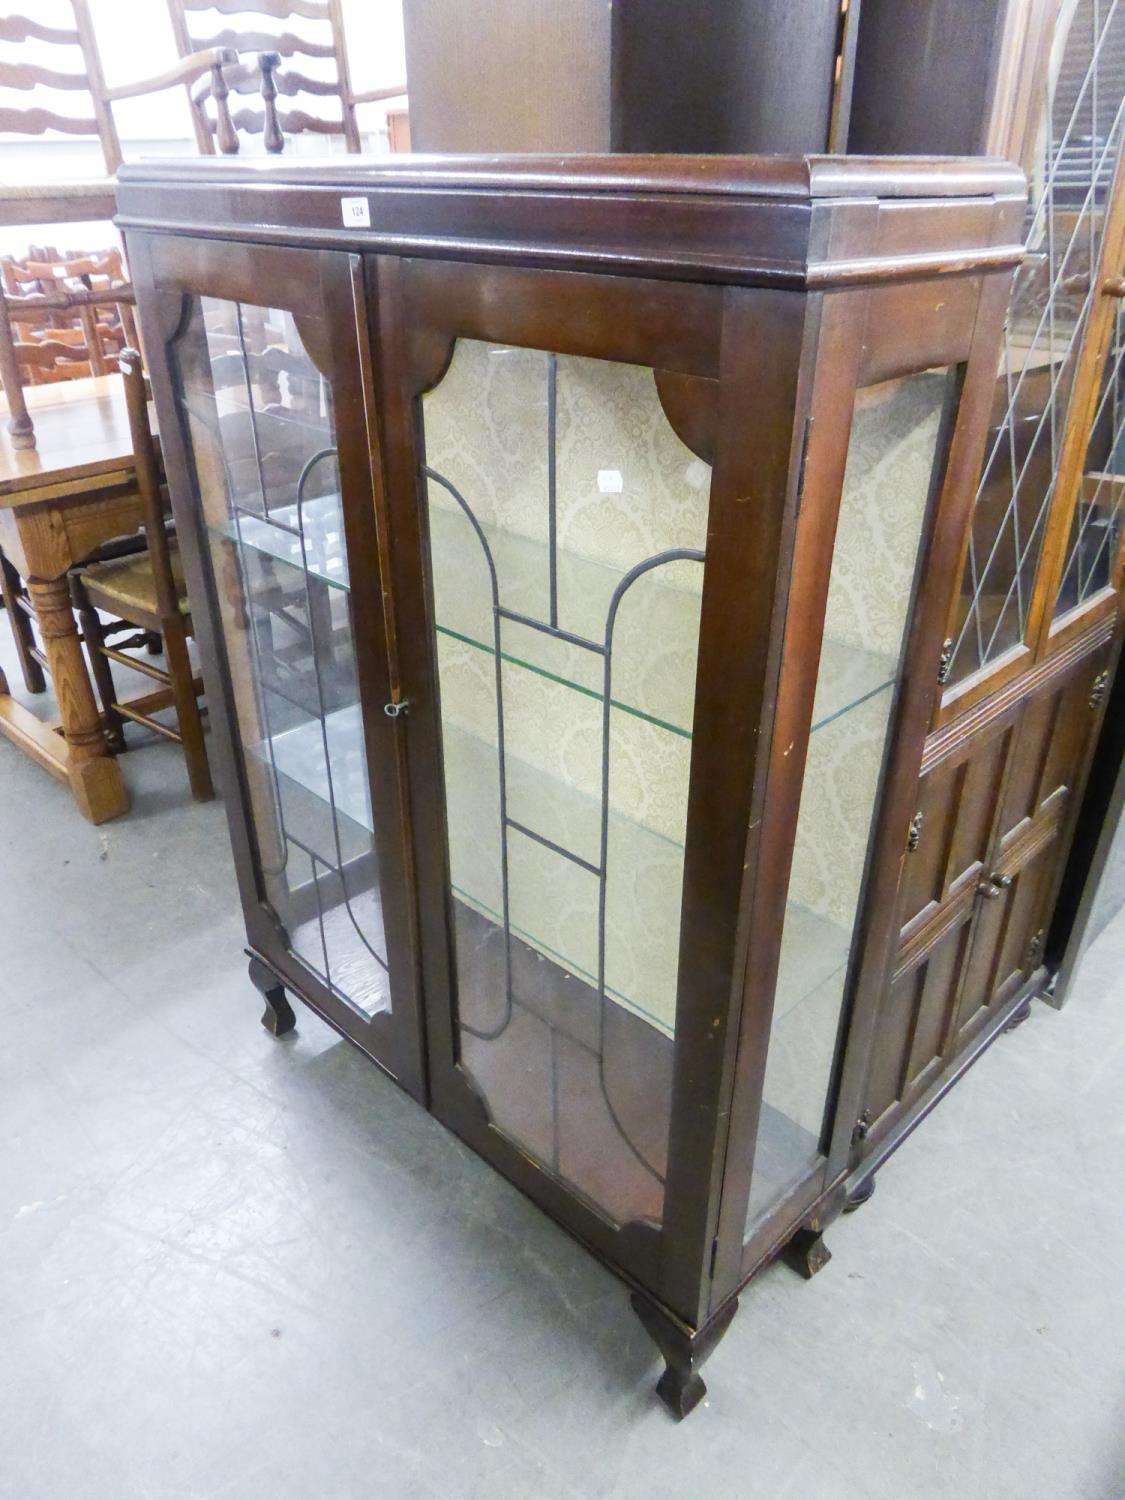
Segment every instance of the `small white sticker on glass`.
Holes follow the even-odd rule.
[[[340,201],[342,221],[346,227],[370,227],[370,211],[369,202],[366,197],[342,197]]]
[[[623,492],[623,477],[621,471],[616,469],[602,469],[597,472],[597,484],[599,492],[604,495],[613,494],[619,494]]]

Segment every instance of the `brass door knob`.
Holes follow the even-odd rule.
[[[986,880],[981,882],[978,888],[981,894],[989,899],[998,899],[1012,884],[1014,879],[1011,875],[995,872]]]

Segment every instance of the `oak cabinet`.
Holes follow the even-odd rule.
[[[1029,994],[1028,942],[1045,918],[1038,866],[1083,753],[1060,714],[1014,708],[984,749],[932,757],[920,837],[913,802],[989,411],[1023,204],[1023,178],[997,162],[593,157],[436,160],[420,164],[175,162],[125,167],[118,190],[204,663],[255,979],[274,1032],[294,1024],[289,995],[311,1006],[616,1270],[667,1361],[660,1395],[681,1416],[702,1396],[699,1366],[731,1319],[741,1284],[779,1250],[808,1275],[827,1259],[820,1231],[869,1178],[886,1120],[911,1110],[957,1036],[1006,1022]]]

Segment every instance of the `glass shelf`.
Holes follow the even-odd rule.
[[[699,628],[701,565],[682,561],[642,576],[628,591],[618,611],[614,635],[613,706],[690,738],[694,703],[694,660]],[[466,586],[466,567],[487,567],[471,525],[462,514],[431,504],[430,519],[437,632],[490,655],[494,653],[492,617],[484,589]],[[603,657],[515,621],[501,620],[501,652],[505,663],[539,674],[590,698],[602,697]],[[893,662],[885,655],[825,637],[813,713],[813,731],[887,687],[893,681]],[[496,569],[502,602],[509,611],[543,619],[548,613],[549,552],[547,542],[482,523]],[[611,597],[627,570],[558,549],[559,627],[600,645]]]
[[[274,735],[271,741],[249,745],[247,749],[261,764],[269,768],[271,760],[278,773],[330,806],[334,802],[336,809],[354,823],[372,833],[373,827],[361,717],[358,704],[352,704],[325,715],[323,726],[319,719],[297,725]],[[324,753],[327,740],[328,760]]]
[[[675,642],[697,640],[700,594],[653,575],[642,576],[631,588],[618,613],[614,644],[615,680],[628,683],[613,698],[614,705],[680,735],[690,736],[694,691],[694,663],[675,671]],[[436,507],[431,510],[431,539],[439,633],[492,655],[491,609],[484,616],[472,590],[464,588],[466,560],[484,559],[465,517]],[[813,716],[814,731],[891,684],[893,664],[880,654],[825,637]],[[601,698],[602,657],[506,618],[500,627],[504,662],[539,674],[588,697]],[[600,643],[611,596],[626,571],[559,549],[559,624],[568,631]],[[492,551],[506,608],[533,616],[544,610],[548,561],[548,544],[495,527],[481,526]],[[306,500],[302,509],[309,574],[341,590],[350,588],[339,493]],[[233,524],[212,531],[298,570],[303,564],[295,504],[273,508],[270,519],[241,513],[238,537]],[[683,583],[702,570],[688,561],[664,570]]]
[[[673,1026],[683,845],[611,808],[608,834],[606,935],[606,988],[610,997],[670,1035]],[[592,872],[512,828],[508,837],[509,862],[522,874],[513,884],[512,931],[583,980],[596,981],[598,881]],[[492,921],[500,921],[502,908],[499,839],[499,783],[495,745],[447,721],[443,724],[452,882],[459,899]],[[600,852],[599,800],[510,754],[506,756],[507,817],[596,866]],[[848,934],[828,920],[794,904],[788,910],[784,943],[800,962],[787,962],[775,1006],[775,1030],[782,1046],[787,1019],[807,1005],[840,974],[847,957]],[[372,828],[359,709],[355,704],[327,716],[325,721],[336,809],[367,830]],[[288,728],[273,739],[273,761],[279,776],[328,805],[328,774],[319,722]],[[644,911],[638,912],[632,875],[640,870],[645,880]],[[323,833],[312,846],[323,859],[336,859]],[[269,748],[261,744],[250,748],[260,764],[269,767]]]
[[[350,588],[340,495],[334,492],[305,500],[301,508],[304,534],[304,554],[298,534],[298,508],[296,503],[271,507],[270,517],[253,515],[244,509],[239,512],[237,527],[233,517],[223,526],[209,525],[209,531],[297,569],[304,569],[307,560],[308,574],[344,591]]]

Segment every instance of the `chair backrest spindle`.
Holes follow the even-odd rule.
[[[306,132],[342,136],[350,153],[362,150],[355,106],[405,94],[405,85],[359,93],[352,88],[340,0],[167,0],[174,33],[182,57],[206,46],[232,48],[241,56],[258,54],[259,68],[241,67],[228,72],[229,87],[239,94],[262,93],[262,110],[234,110],[235,127],[263,135],[267,152],[281,151],[283,138]],[[290,100],[299,95],[337,100],[339,115],[327,118],[299,106],[279,110],[275,103],[278,95]],[[213,126],[203,117],[196,123],[201,151],[213,151]]]
[[[129,426],[136,466],[137,485],[142,504],[143,525],[152,565],[159,611],[164,618],[174,616],[178,609],[178,593],[174,579],[156,449],[148,416],[148,392],[139,351],[125,348],[118,357],[118,365],[123,377]]]

